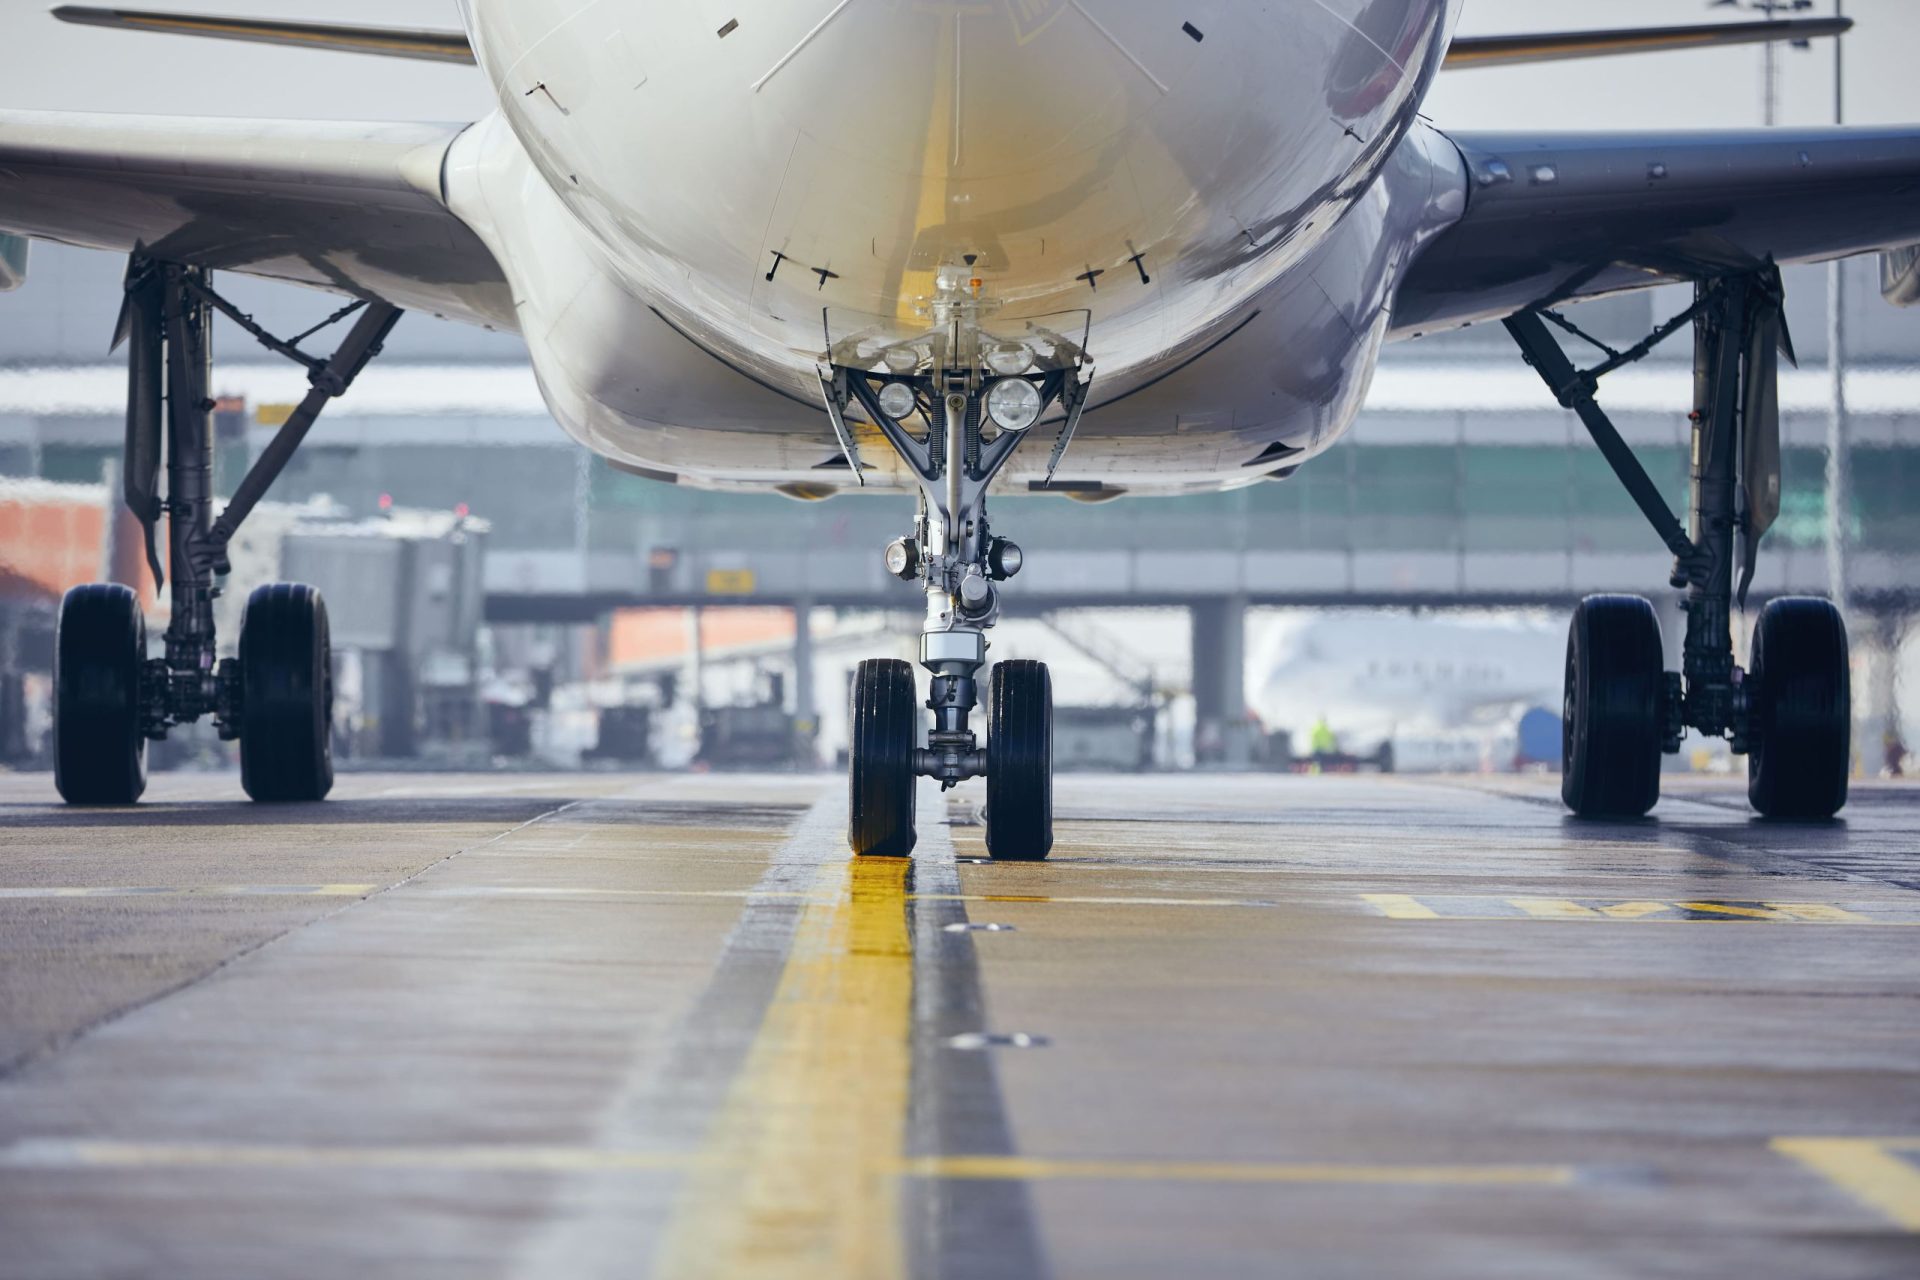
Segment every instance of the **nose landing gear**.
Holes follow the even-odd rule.
[[[928,610],[919,659],[931,674],[926,708],[933,713],[924,746],[915,747],[914,678],[907,662],[877,659],[860,664],[852,690],[849,843],[856,855],[903,856],[913,849],[915,777],[936,777],[945,789],[983,775],[987,784],[987,846],[996,859],[1041,859],[1052,846],[1051,683],[1044,663],[1005,661],[990,670],[987,744],[982,748],[970,724],[988,648],[985,634],[999,615],[998,584],[1017,573],[1023,560],[1019,547],[991,533],[986,516],[986,490],[1048,404],[1058,403],[1065,412],[1060,441],[1068,440],[1084,405],[1086,388],[1077,365],[1039,372],[985,376],[974,361],[931,373],[837,367],[822,385],[837,434],[858,471],[844,412],[856,401],[918,478],[921,492],[915,530],[886,549],[889,572],[924,586]],[[917,415],[925,425],[916,432],[906,422]],[[957,333],[945,350],[963,350]]]

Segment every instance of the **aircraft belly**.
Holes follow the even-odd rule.
[[[1273,468],[1245,465],[1277,444],[1305,458],[1332,442],[1357,410],[1381,336],[1389,273],[1431,221],[1432,156],[1399,144],[1445,35],[1444,0],[1299,0],[1267,6],[1196,0],[1175,24],[1162,4],[857,4],[823,26],[810,6],[744,8],[736,30],[718,39],[701,14],[620,0],[588,5],[496,0],[501,22],[479,5],[480,51],[501,92],[502,117],[469,133],[448,171],[449,199],[508,263],[523,331],[557,419],[584,444],[621,463],[696,484],[754,486],[847,482],[813,373],[836,324],[922,325],[915,303],[935,268],[971,254],[984,291],[1009,319],[1081,309],[1093,320],[1094,394],[1060,478],[1143,491],[1218,487],[1256,480]],[[870,484],[905,484],[886,446],[867,431]],[[1047,450],[1036,441],[1010,466],[1006,483],[1024,487],[1043,473]]]

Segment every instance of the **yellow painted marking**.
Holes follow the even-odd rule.
[[[821,870],[825,900],[804,907],[777,992],[683,1193],[654,1271],[672,1276],[894,1277],[906,1271],[896,1179],[890,1176],[903,1144],[910,1075],[912,956],[906,921],[907,860],[859,858]]]
[[[1744,922],[1813,923],[1885,927],[1920,927],[1920,898],[1903,902],[1856,903],[1846,907],[1836,903],[1771,901],[1755,903],[1638,900],[1615,902],[1524,897],[1506,898],[1482,895],[1413,895],[1368,893],[1359,896],[1370,906],[1393,919],[1484,921],[1614,921],[1669,924]]]
[[[1591,918],[1599,914],[1593,909],[1570,900],[1539,898],[1510,898],[1509,903],[1534,918],[1562,919],[1567,918]]]
[[[330,1146],[121,1142],[90,1140],[28,1139],[0,1149],[0,1167],[134,1169],[152,1168],[263,1169],[386,1168],[456,1172],[613,1173],[697,1170],[738,1184],[754,1170],[703,1154],[612,1148],[464,1144],[444,1146]],[[1351,1165],[1327,1163],[1058,1159],[1023,1156],[955,1156],[902,1159],[896,1155],[877,1160],[871,1170],[881,1179],[1048,1181],[1134,1181],[1405,1186],[1569,1185],[1578,1171],[1569,1165]]]
[[[219,885],[177,887],[161,886],[65,886],[0,888],[0,899],[144,897],[303,896],[341,897],[361,897],[377,891],[381,885],[337,883],[309,885]]]
[[[902,1171],[911,1177],[984,1180],[1067,1180],[1468,1186],[1473,1185],[1565,1185],[1573,1180],[1574,1170],[1567,1166],[1436,1165],[1426,1166],[1083,1160],[1054,1160],[1027,1157],[965,1156],[926,1158],[904,1162]]]
[[[1826,903],[1769,902],[1764,905],[1796,920],[1824,923],[1875,923],[1871,918],[1835,905]]]
[[[1386,894],[1370,893],[1362,895],[1363,899],[1390,918],[1401,919],[1437,919],[1439,914],[1412,896],[1401,894]]]
[[[1671,910],[1671,905],[1664,902],[1645,901],[1617,903],[1601,908],[1601,914],[1614,919],[1637,919]]]
[[[1799,1138],[1778,1138],[1770,1144],[1774,1151],[1799,1161],[1909,1231],[1920,1231],[1920,1166],[1901,1157],[1898,1152],[1920,1153],[1920,1138]]]
[[[1708,902],[1687,901],[1676,904],[1679,909],[1692,912],[1733,916],[1742,918],[1766,920],[1777,920],[1783,918],[1780,912],[1763,907],[1751,907],[1733,904]]]

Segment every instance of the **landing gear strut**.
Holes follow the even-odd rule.
[[[1581,817],[1638,817],[1658,800],[1660,752],[1677,753],[1686,728],[1728,739],[1734,752],[1748,755],[1750,802],[1765,817],[1828,819],[1845,804],[1850,756],[1848,650],[1844,622],[1830,601],[1812,598],[1777,598],[1764,608],[1754,634],[1750,672],[1736,666],[1732,645],[1735,561],[1742,562],[1737,598],[1743,607],[1761,536],[1779,512],[1780,480],[1776,349],[1793,358],[1784,323],[1779,274],[1770,268],[1698,282],[1694,304],[1627,352],[1614,352],[1549,310],[1510,316],[1505,326],[1562,405],[1575,411],[1635,501],[1676,558],[1670,584],[1683,590],[1687,621],[1681,673],[1663,672],[1659,626],[1650,604],[1640,597],[1589,596],[1575,612],[1568,644],[1562,798]],[[1689,523],[1685,529],[1594,398],[1600,377],[1638,359],[1691,320],[1695,335]],[[1607,358],[1591,369],[1576,369],[1546,327],[1547,320],[1605,351]]]
[[[912,669],[898,660],[864,662],[855,676],[852,713],[850,846],[858,854],[902,856],[914,847],[914,777],[935,777],[946,789],[975,776],[987,778],[987,846],[996,859],[1042,859],[1052,846],[1051,683],[1044,663],[1002,662],[990,671],[988,739],[983,748],[970,724],[988,648],[985,634],[1000,615],[998,586],[1021,569],[1021,549],[991,532],[985,511],[988,487],[1050,404],[1063,410],[1054,463],[1071,437],[1087,397],[1077,346],[1046,334],[1054,367],[1000,373],[982,355],[984,334],[965,320],[966,301],[941,304],[942,329],[924,339],[918,354],[899,359],[903,347],[868,351],[860,366],[836,363],[821,381],[834,426],[857,476],[860,464],[844,414],[856,402],[913,472],[921,487],[915,528],[885,550],[889,572],[923,585],[928,606],[919,659],[931,676],[926,708],[933,713],[923,746],[915,747]],[[1009,343],[994,348],[1005,368]]]
[[[132,803],[145,789],[145,742],[164,738],[171,727],[212,715],[223,740],[239,739],[244,789],[255,800],[318,800],[331,788],[330,726],[332,690],[325,604],[313,587],[277,583],[255,591],[244,614],[239,659],[217,660],[213,605],[229,567],[227,547],[242,522],[278,476],[330,398],[343,394],[381,345],[402,312],[384,303],[352,303],[325,323],[361,313],[332,357],[318,358],[266,332],[213,290],[208,270],[136,256],[130,262],[118,339],[129,342],[129,392],[124,470],[126,502],[144,527],[148,560],[156,583],[167,583],[172,604],[163,658],[148,659],[138,600],[127,587],[95,584],[74,588],[63,601],[56,650],[55,693],[56,787],[69,803]],[[311,389],[247,473],[217,519],[213,513],[210,375],[212,317],[218,309],[265,346],[307,367]],[[169,582],[156,549],[156,524],[166,514]],[[164,501],[158,487],[163,440],[168,482]]]

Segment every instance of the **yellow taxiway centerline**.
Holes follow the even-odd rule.
[[[846,1280],[899,1276],[906,1269],[897,1180],[889,1175],[903,1145],[911,1070],[912,952],[906,917],[908,860],[867,858],[822,867],[819,886],[825,899],[804,906],[778,988],[681,1197],[655,1268],[660,1275],[693,1276],[837,1277]]]

